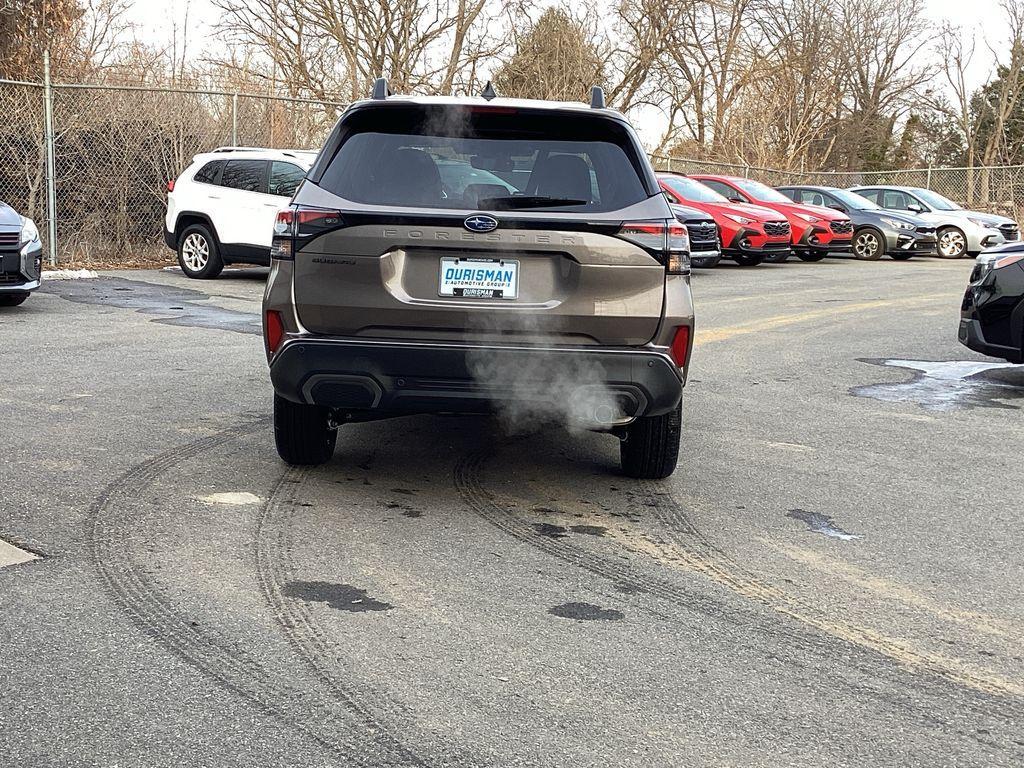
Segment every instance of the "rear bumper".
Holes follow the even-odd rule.
[[[608,397],[593,398],[593,392],[609,393],[621,411],[613,423],[625,423],[639,416],[661,415],[677,407],[686,378],[663,349],[657,347],[612,349],[507,347],[314,338],[288,340],[271,360],[270,371],[275,392],[292,401],[341,409],[355,419],[373,419],[401,413],[490,413],[496,405],[512,402],[556,402],[564,409],[566,402],[608,402]]]
[[[165,222],[163,229],[163,236],[166,246],[172,250],[177,250],[176,234],[168,229]]]

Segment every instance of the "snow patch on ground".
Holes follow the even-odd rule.
[[[60,270],[44,270],[41,277],[46,280],[92,279],[98,278],[98,274],[94,271],[85,269],[77,270],[69,270],[64,269]]]
[[[199,500],[205,503],[210,504],[245,505],[262,503],[263,499],[256,495],[249,492],[220,492],[201,497]]]

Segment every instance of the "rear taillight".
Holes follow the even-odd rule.
[[[685,226],[674,220],[624,222],[618,232],[618,236],[635,244],[653,253],[665,266],[668,274],[688,274],[690,270],[690,251],[688,234]]]
[[[679,368],[684,368],[688,360],[690,336],[690,330],[689,326],[679,326],[676,329],[670,349],[670,356]]]
[[[169,193],[174,191],[175,185],[175,180],[172,179],[167,182],[167,192]]]
[[[280,312],[273,310],[266,310],[264,317],[263,329],[266,347],[269,354],[274,354],[280,345],[284,335],[283,321]]]
[[[340,211],[294,205],[279,212],[275,221],[271,250],[271,257],[275,259],[290,260],[294,258],[297,241],[307,239],[343,226],[343,220]]]

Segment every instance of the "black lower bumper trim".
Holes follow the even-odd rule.
[[[971,318],[962,318],[958,330],[958,340],[965,346],[981,354],[1006,360],[1013,363],[1024,363],[1024,351],[1010,347],[990,343],[985,340],[979,321]]]
[[[490,413],[497,403],[520,401],[550,402],[555,399],[595,403],[613,398],[627,418],[664,414],[675,408],[681,396],[683,376],[668,355],[653,349],[615,349],[492,347],[321,339],[303,339],[287,342],[271,363],[271,377],[276,393],[290,400],[356,412],[360,417],[375,418],[398,413]]]

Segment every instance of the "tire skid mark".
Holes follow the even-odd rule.
[[[516,519],[514,508],[477,482],[492,451],[481,450],[462,458],[456,467],[456,485],[466,502],[483,519],[522,542],[617,584],[636,587],[675,605],[772,638],[774,642],[823,656],[842,654],[850,666],[871,677],[909,689],[911,682],[924,693],[948,697],[952,693],[974,712],[1004,720],[1018,717],[1019,686],[1014,682],[961,667],[947,657],[918,653],[899,641],[868,630],[831,621],[778,588],[743,574],[718,546],[697,529],[671,496],[652,482],[640,482],[637,495],[644,510],[654,514],[677,542],[660,543],[648,535],[613,537],[628,551],[651,559],[670,570],[682,570],[706,576],[723,587],[790,620],[786,622],[770,621],[762,613],[722,604],[668,580],[636,572],[624,561],[592,553],[566,541],[538,535],[533,526]],[[911,701],[906,692],[898,695],[878,690],[864,679],[842,683],[862,694],[885,699],[896,695],[903,707]],[[732,630],[735,641],[748,647],[738,631]],[[866,656],[852,656],[850,650]]]
[[[724,587],[746,598],[753,600],[778,613],[835,638],[881,655],[905,668],[949,682],[978,693],[1003,699],[1024,697],[1024,685],[948,656],[914,648],[905,640],[888,636],[867,627],[830,618],[810,603],[760,579],[733,560],[698,530],[671,494],[655,490],[656,486],[647,482],[643,486],[649,500],[645,507],[650,510],[666,530],[673,544],[672,551],[687,569],[698,572]]]
[[[91,557],[109,596],[140,630],[179,658],[247,702],[261,713],[274,718],[351,764],[366,766],[381,765],[380,761],[366,755],[365,740],[350,737],[348,723],[338,721],[335,708],[324,702],[313,701],[306,690],[276,685],[269,679],[266,668],[248,656],[245,649],[226,641],[224,637],[197,624],[181,613],[161,593],[161,589],[134,560],[130,548],[130,529],[138,520],[137,514],[119,509],[122,504],[134,502],[162,475],[181,463],[265,427],[269,420],[264,418],[247,422],[168,450],[136,465],[110,484],[91,507],[87,525]]]
[[[457,462],[454,471],[455,485],[463,499],[477,515],[495,527],[523,543],[571,565],[582,569],[616,584],[634,588],[673,603],[690,611],[738,627],[743,623],[744,617],[735,615],[710,598],[687,589],[677,583],[641,572],[631,567],[626,560],[612,559],[586,550],[560,539],[539,535],[533,526],[518,519],[499,500],[496,495],[484,487],[478,480],[486,463],[492,456],[492,449],[486,448],[468,453]]]
[[[341,679],[323,661],[338,657],[340,649],[333,645],[307,605],[300,600],[287,600],[281,591],[293,571],[291,562],[292,544],[290,534],[297,495],[302,485],[311,475],[311,470],[303,468],[291,468],[279,479],[260,517],[255,544],[258,582],[263,595],[275,619],[293,650],[316,678],[329,688],[334,697],[355,717],[359,724],[375,741],[379,749],[398,765],[423,766],[428,764],[390,734],[372,710],[360,703],[360,699],[381,702],[386,700],[376,692],[370,694]]]

